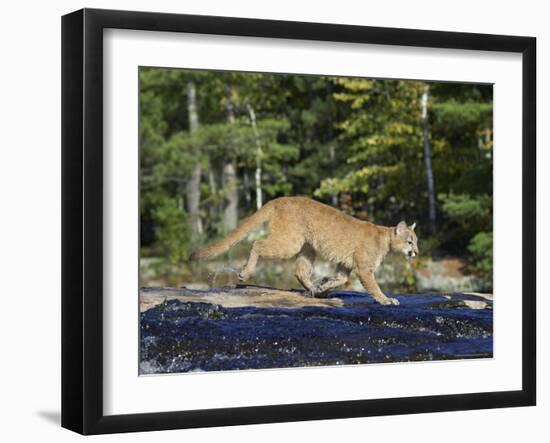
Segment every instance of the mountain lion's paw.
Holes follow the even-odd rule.
[[[379,301],[380,304],[385,305],[398,305],[400,304],[398,300],[394,298],[387,297],[384,299]]]
[[[304,295],[309,298],[315,298],[317,297],[319,293],[316,288],[313,290],[308,290],[304,291]]]

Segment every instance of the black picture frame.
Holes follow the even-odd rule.
[[[83,9],[64,16],[62,20],[62,426],[83,434],[94,434],[296,421],[524,406],[536,405],[536,87],[536,38],[524,37],[280,21],[157,13]],[[299,404],[290,404],[106,416],[103,412],[103,340],[102,336],[103,312],[102,286],[103,282],[103,146],[103,30],[108,28],[310,40],[508,52],[522,54],[523,78],[522,116],[523,248],[522,291],[522,390],[493,392]]]

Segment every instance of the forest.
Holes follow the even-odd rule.
[[[333,206],[357,218],[393,227],[401,220],[417,224],[420,258],[387,277],[395,290],[439,289],[434,274],[458,276],[474,283],[468,289],[492,292],[493,173],[493,85],[304,75],[192,70],[149,67],[139,69],[140,91],[140,185],[141,285],[204,282],[206,278],[191,268],[187,260],[191,251],[228,233],[244,218],[272,199],[282,196],[307,196]],[[246,245],[229,253],[229,262],[244,260]],[[273,265],[272,281],[283,283],[280,267]],[[431,283],[420,283],[429,274]]]

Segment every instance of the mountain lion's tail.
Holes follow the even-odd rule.
[[[272,213],[272,207],[269,203],[247,218],[233,231],[229,235],[219,242],[194,251],[190,256],[189,260],[207,259],[215,257],[223,253],[239,242],[244,239],[249,232],[259,225],[270,220]]]

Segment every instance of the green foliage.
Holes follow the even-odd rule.
[[[472,254],[471,263],[471,269],[482,278],[484,286],[484,290],[492,291],[493,287],[493,236],[492,232],[479,232],[469,241],[468,250]]]
[[[493,252],[492,221],[492,196],[485,194],[473,196],[466,194],[451,194],[439,196],[443,203],[442,207],[450,221],[449,231],[461,248],[466,244],[466,248],[469,253],[470,269],[482,277],[488,290],[492,289]]]
[[[492,232],[479,232],[469,241],[468,249],[472,254],[474,258],[474,269],[483,274],[492,274],[493,266],[493,237]]]
[[[471,101],[463,102],[459,102],[455,98],[444,102],[433,104],[434,123],[447,132],[449,137],[460,137],[466,134],[475,135],[477,129],[481,126],[486,126],[490,124],[492,117],[492,102],[480,103]]]
[[[153,212],[153,218],[156,224],[156,240],[157,246],[162,257],[166,258],[169,263],[175,265],[180,264],[187,259],[187,252],[190,241],[189,230],[189,224],[184,211],[182,211],[176,199],[167,197],[163,197],[158,201]]]
[[[463,223],[473,219],[485,219],[491,215],[492,201],[492,196],[485,194],[475,196],[471,196],[466,194],[440,194],[439,198],[442,202],[442,209],[452,218]]]
[[[433,236],[429,236],[427,237],[423,237],[419,242],[420,248],[420,252],[421,256],[426,257],[433,257],[438,255],[438,252],[441,246],[441,242],[440,238]]]

